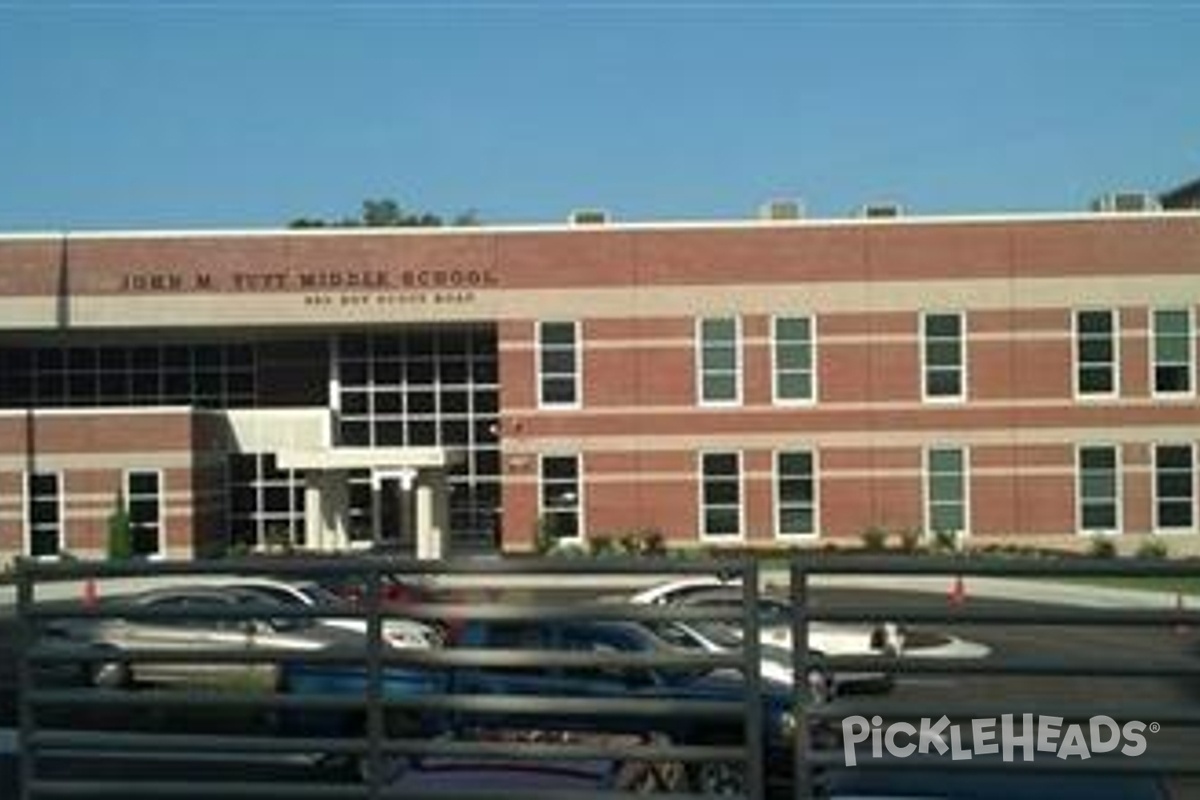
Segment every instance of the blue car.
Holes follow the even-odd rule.
[[[399,716],[388,725],[390,735],[474,737],[502,730],[565,738],[584,736],[641,734],[678,744],[741,745],[745,736],[742,710],[748,699],[746,682],[736,670],[667,666],[555,666],[540,664],[532,656],[529,665],[485,667],[388,667],[383,674],[383,695],[394,697],[426,695],[527,696],[552,699],[627,698],[728,703],[732,714],[706,718],[684,713],[676,715],[548,714],[532,705],[499,711],[450,711]],[[635,653],[662,654],[686,652],[673,647],[644,625],[630,622],[588,621],[483,621],[466,624],[455,645],[466,648],[594,653]],[[360,665],[334,666],[298,662],[282,665],[281,686],[285,692],[304,694],[365,694],[367,673]],[[761,697],[767,758],[767,778],[787,779],[789,743],[794,723],[790,688],[764,682]],[[676,775],[677,789],[690,789],[712,795],[738,795],[747,791],[743,762],[698,762],[676,769],[656,768],[656,774]],[[351,732],[363,723],[344,716],[336,722],[342,731]],[[404,765],[393,761],[385,765],[388,777],[398,774]],[[618,764],[614,773],[628,775],[640,771]],[[359,759],[360,773],[369,778],[366,759]]]

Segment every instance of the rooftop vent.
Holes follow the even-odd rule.
[[[900,204],[891,202],[876,202],[863,205],[860,210],[860,217],[871,219],[878,218],[895,218],[903,215],[903,209]]]
[[[1095,212],[1122,213],[1130,213],[1156,211],[1161,210],[1161,205],[1157,197],[1147,192],[1120,191],[1105,194],[1093,201],[1090,208]]]
[[[759,210],[759,218],[765,220],[796,220],[804,217],[804,207],[802,202],[795,199],[780,198],[770,200],[762,205]]]
[[[571,211],[568,220],[571,225],[587,226],[590,225],[606,225],[610,220],[610,215],[606,210],[600,209],[576,209]]]

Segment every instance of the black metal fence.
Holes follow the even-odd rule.
[[[1010,607],[961,601],[954,588],[961,579],[1197,578],[1196,562],[831,556],[800,556],[764,569],[756,559],[494,559],[438,563],[341,557],[135,564],[22,562],[17,570],[19,791],[21,797],[214,798],[614,798],[651,792],[663,797],[863,795],[854,781],[865,773],[906,775],[1053,772],[1151,776],[1170,782],[1200,774],[1193,747],[1200,739],[1200,690],[1195,704],[1140,702],[1136,685],[1170,678],[1200,684],[1200,659],[1185,641],[1200,627],[1200,613],[1180,602],[1141,608]],[[1136,659],[1136,653],[1114,652],[1113,659],[997,653],[972,661],[922,657],[919,650],[877,656],[818,654],[812,647],[814,624],[885,623],[946,630],[1059,626],[1180,632],[1180,657]],[[1022,712],[1059,720],[1061,732],[1099,716],[1169,726],[1178,748],[1153,740],[1136,758],[1116,752],[1089,758],[954,758],[937,744],[986,751],[971,721],[1015,715],[1016,751],[1023,754],[1031,723]],[[914,675],[985,681],[990,677],[1096,681],[1098,676],[1126,679],[1123,696],[1096,694],[1018,709],[1011,698],[980,689],[964,699],[947,694],[916,701],[894,694],[838,697],[823,703],[810,692],[811,671],[894,675],[899,686]],[[628,623],[631,628],[710,622],[732,623],[741,631],[740,646],[719,649],[577,650],[564,643],[479,643],[463,632],[473,624],[522,621],[547,626],[574,621]],[[247,575],[324,582],[354,578],[364,590],[354,611],[320,604],[290,607],[250,601],[233,610],[140,605],[113,591],[113,585],[228,583]],[[397,780],[396,764],[577,765],[595,768],[596,782],[512,789],[498,778],[449,788]],[[203,637],[204,623],[221,621],[236,636],[254,636],[256,623],[360,619],[361,637],[317,649],[234,647]],[[948,600],[910,607],[864,602],[850,607],[815,600],[835,576],[855,576],[878,588],[893,580],[939,575],[951,588]],[[636,586],[698,574],[738,581],[742,603],[734,609],[612,602]],[[765,583],[779,582],[791,602],[792,683],[786,688],[764,678],[759,608]],[[136,669],[146,665],[206,666],[246,664],[271,677],[264,684],[231,677],[181,691],[139,683]],[[446,647],[388,647],[389,628],[400,618],[450,625]],[[104,620],[124,626],[124,634],[161,621],[184,632],[176,643],[115,644],[96,632]],[[962,743],[934,730],[926,749],[894,756],[900,740],[917,745],[921,721],[944,717],[966,734]],[[656,671],[667,675],[740,672],[740,679],[719,684],[664,682],[656,689],[643,676]],[[425,590],[396,605],[388,601],[390,580],[424,581]],[[578,681],[546,682],[549,673],[587,677],[607,690],[580,694]],[[506,676],[465,690],[445,675]],[[614,676],[640,676],[625,693],[604,682]],[[853,731],[860,747],[847,746],[847,720],[867,720]],[[921,795],[950,790],[940,776]],[[699,779],[707,774],[733,776],[726,782]]]
[[[874,785],[891,784],[889,795],[904,796],[906,772],[935,796],[1094,796],[1097,786],[1112,783],[1112,797],[1200,797],[1200,761],[1195,756],[1200,734],[1200,613],[1189,596],[1200,576],[1200,561],[1061,558],[829,556],[792,559],[789,569],[796,674],[814,660],[807,649],[812,623],[887,621],[904,626],[936,625],[946,629],[1025,631],[1040,627],[1041,646],[1024,653],[997,652],[970,661],[924,657],[917,648],[897,658],[820,657],[831,670],[888,670],[902,684],[907,678],[937,676],[976,683],[965,699],[950,693],[916,700],[842,697],[824,705],[802,705],[793,755],[797,797],[836,791],[840,778],[870,770],[885,774]],[[916,607],[816,608],[810,600],[813,582],[857,575],[859,583],[887,587],[888,581],[941,578],[946,602]],[[1171,742],[1153,741],[1132,756],[1118,750],[1083,754],[1078,746],[1090,747],[1091,719],[1170,727]],[[1081,628],[1107,631],[1111,660],[1097,660],[1094,652],[1041,652],[1057,633]],[[1171,631],[1177,644],[1174,654],[1132,652],[1121,644],[1131,630]],[[1053,586],[1098,590],[1103,601],[1088,605],[1062,604],[1025,593],[1053,595]],[[1177,680],[1186,688],[1184,702],[1140,701],[1150,681]],[[858,747],[852,767],[845,720],[869,720],[869,747]],[[971,580],[1007,579],[990,603],[968,599]],[[1044,690],[1023,696],[987,685],[996,678],[1021,679]],[[876,744],[896,722],[907,723],[900,756]],[[935,728],[944,716],[942,745],[918,746],[921,720]],[[1086,738],[1070,743],[1065,758],[1055,753],[1074,724]],[[958,795],[949,777],[975,783],[968,795]],[[1114,580],[1126,590],[1122,598],[1105,592],[1105,583]],[[840,735],[820,741],[811,732],[832,729]],[[999,786],[993,794],[982,794],[981,785],[991,782]],[[1122,679],[1118,688],[1099,686],[1107,678]],[[1077,777],[1091,779],[1086,786],[1071,783]],[[1012,782],[1017,774],[1031,779],[1022,784]],[[1040,737],[1057,747],[1042,750]],[[1036,779],[1048,787],[1036,794]],[[1127,784],[1110,782],[1132,776]],[[986,722],[975,732],[973,721]]]
[[[394,757],[613,763],[609,778],[570,797],[624,797],[656,770],[717,760],[741,765],[746,795],[763,797],[762,725],[755,616],[592,601],[586,586],[609,586],[616,577],[720,572],[741,578],[752,610],[759,583],[755,562],[667,564],[481,561],[432,565],[398,560],[335,558],[151,564],[22,564],[18,572],[18,610],[22,636],[18,667],[20,797],[289,797],[494,797],[498,789],[485,785],[453,793],[386,784]],[[344,618],[348,612],[320,606],[286,608],[250,603],[234,610],[136,605],[107,595],[115,579],[191,582],[229,581],[249,575],[312,580],[354,578],[366,591],[356,615],[365,622],[363,641],[314,651],[231,649],[199,636],[165,647],[162,642],[131,643],[128,629],[120,646],[98,646],[95,631],[85,640],[51,633],[73,623],[119,620],[125,628],[170,623],[185,631],[203,629],[205,620],[238,631],[237,621]],[[722,617],[744,626],[746,646],[734,652],[574,652],[562,649],[472,646],[471,641],[431,649],[385,647],[386,626],[400,615],[407,619],[560,622],[569,620],[658,621]],[[561,696],[552,684],[521,687],[523,672],[554,670],[735,670],[744,674],[738,693],[714,697],[658,691],[635,695]],[[173,692],[124,680],[113,686],[88,685],[98,663],[127,676],[131,666],[180,664],[183,668],[266,663],[277,677],[268,691],[238,691],[238,685]],[[221,754],[241,757],[248,753],[358,764],[361,781],[342,781],[337,770],[310,772],[291,782],[217,778]],[[394,682],[466,670],[517,676],[510,692],[460,694],[443,684],[413,692],[392,691]],[[432,568],[437,580],[460,586],[454,593],[407,600],[400,611],[384,602],[385,576],[428,577]],[[688,743],[675,737],[630,736],[629,718],[642,730],[717,730],[719,735]],[[277,676],[327,673],[328,680],[315,691],[292,692]],[[516,574],[537,576],[560,591],[529,592],[501,588]],[[509,728],[501,739],[460,736],[463,721],[483,720],[482,729]],[[144,768],[198,760],[207,765],[201,773]],[[39,600],[38,591],[67,583],[69,599]],[[447,719],[457,723],[432,733],[412,720]],[[662,788],[686,794],[686,781]],[[568,602],[558,597],[564,588],[577,588]],[[243,731],[220,729],[230,721]],[[586,731],[607,734],[588,740]],[[113,773],[114,759],[125,765]]]

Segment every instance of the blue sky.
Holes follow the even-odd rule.
[[[300,215],[352,215],[365,197],[394,197],[407,207],[448,215],[472,208],[489,222],[560,222],[572,207],[602,207],[627,220],[745,217],[769,196],[801,196],[813,216],[840,216],[869,200],[894,199],[919,214],[1076,210],[1107,188],[1163,190],[1200,174],[1200,4],[1185,2],[856,2],[485,0],[389,2],[313,0],[0,0],[0,231],[123,228],[272,227]]]

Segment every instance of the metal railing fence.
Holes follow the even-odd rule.
[[[534,574],[568,586],[584,576],[600,584],[628,575],[720,574],[743,578],[751,610],[760,584],[755,561],[666,563],[465,561],[434,565],[436,578],[475,587],[457,592],[474,598],[439,596],[390,609],[382,596],[386,576],[429,577],[431,565],[409,560],[336,557],[176,563],[23,563],[18,567],[17,608],[20,630],[18,663],[19,781],[22,800],[45,797],[134,797],[446,798],[446,792],[385,785],[386,762],[394,756],[582,762],[605,758],[617,764],[697,764],[716,759],[744,765],[747,796],[763,797],[762,720],[755,617],[748,615],[575,599],[569,602],[547,601],[555,592],[542,591],[536,597],[490,588],[508,576]],[[522,621],[545,625],[574,621],[663,621],[716,618],[735,622],[748,631],[747,646],[736,652],[571,652],[567,650],[457,646],[428,649],[386,648],[384,627],[398,616],[419,620]],[[649,696],[538,696],[525,693],[458,694],[444,687],[406,695],[389,690],[393,676],[478,670],[488,674],[534,670],[616,671],[733,669],[745,676],[741,693],[728,697],[673,696],[669,690]],[[134,625],[170,624],[194,627],[209,622],[346,618],[350,615],[366,622],[362,644],[309,652],[232,650],[193,640],[183,649],[161,645],[119,649],[47,639],[47,631],[64,624],[118,619]],[[247,604],[236,609],[168,608],[134,605],[91,587],[128,579],[209,586],[249,575],[302,580],[356,578],[368,587],[361,606],[352,615],[345,609]],[[55,668],[79,668],[82,675],[95,665],[267,665],[275,669],[348,671],[353,677],[353,691],[296,694],[281,690],[253,692],[64,685]],[[360,761],[366,779],[358,784],[311,779],[292,783],[157,777],[138,781],[134,765],[114,776],[87,771],[93,755],[110,759],[117,750],[130,765],[166,758],[214,760],[224,755],[296,756],[306,754]],[[527,740],[481,741],[388,729],[394,720],[423,716],[455,719],[514,718],[533,732]],[[537,739],[540,728],[616,730],[627,720],[674,730],[682,719],[721,730],[722,736],[696,743],[654,738],[606,740],[599,744]],[[187,727],[190,715],[215,713],[277,722],[251,734],[197,732]],[[362,724],[333,734],[291,735],[285,722],[354,718]],[[121,725],[165,709],[173,722],[164,730]],[[571,798],[607,798],[629,796],[619,785],[569,792]],[[76,585],[75,599],[39,600],[38,592],[63,583]],[[69,776],[44,768],[52,761],[72,760]],[[482,788],[453,796],[494,796],[494,790]],[[531,789],[527,796],[565,796]]]
[[[1143,699],[1157,681],[1184,681],[1200,688],[1200,652],[1193,646],[1200,613],[1182,590],[1155,604],[1079,607],[954,599],[960,581],[1022,578],[1046,582],[1114,578],[1187,583],[1200,575],[1197,561],[870,556],[813,554],[762,565],[755,559],[483,559],[433,563],[391,558],[268,558],[186,563],[20,563],[17,571],[19,778],[21,800],[46,797],[195,798],[491,798],[513,793],[503,787],[483,785],[450,791],[396,785],[385,768],[398,757],[537,764],[605,761],[651,773],[669,767],[687,777],[706,764],[736,764],[742,777],[734,795],[758,800],[778,793],[797,798],[837,796],[862,773],[1079,774],[1158,777],[1169,783],[1200,775],[1191,743],[1200,740],[1200,704]],[[872,740],[849,768],[846,720],[871,719],[871,729],[945,716],[954,724],[1013,715],[1023,724],[1026,711],[1069,725],[1103,715],[1118,721],[1154,720],[1179,740],[1177,749],[1153,739],[1144,755],[1002,761],[995,758],[956,759],[933,752],[876,757]],[[385,647],[387,627],[396,619],[522,622],[550,627],[575,621],[662,624],[715,621],[738,626],[742,645],[726,651],[583,652],[557,647],[481,647],[460,643],[430,650]],[[331,619],[362,619],[362,643],[309,652],[233,652],[218,647],[105,649],[46,636],[58,626],[120,618],[131,623]],[[855,656],[813,652],[814,623],[1007,632],[1029,630],[1052,642],[1057,630],[1110,631],[1114,657],[1102,661],[1087,653],[997,653],[972,661],[923,657],[918,649],[885,656]],[[107,590],[114,582],[212,583],[247,575],[318,581],[354,576],[367,588],[357,609],[252,605],[230,610],[166,610],[124,603]],[[469,672],[520,676],[531,671],[627,676],[652,670],[737,671],[742,679],[735,695],[652,694],[590,696],[484,690],[462,693],[444,685],[400,692],[396,679]],[[353,677],[351,690],[296,692],[274,683],[264,691],[97,687],[64,678],[62,672],[90,673],[92,664],[195,664],[252,664]],[[782,582],[791,607],[791,735],[780,754],[769,685],[762,674],[760,601],[767,583]],[[600,595],[626,595],[635,587],[688,575],[737,580],[742,604],[736,609],[619,603]],[[298,759],[316,754],[322,761],[357,763],[365,779],[352,783],[325,771],[256,777],[218,770],[222,758]],[[839,696],[816,703],[806,677],[812,670],[887,674],[899,688],[887,696]],[[1120,681],[1120,695],[1064,691],[1064,699],[1026,699],[987,688],[989,679],[1015,684]],[[909,605],[876,600],[869,591],[912,580],[945,580],[950,594]],[[521,789],[522,798],[618,799],[648,788],[613,780],[588,789]],[[1130,631],[1161,631],[1179,637],[1178,657],[1140,658],[1121,644]],[[398,610],[384,597],[391,576],[430,582],[432,591]],[[975,687],[961,696],[947,690],[914,700],[903,692],[909,681],[948,679]],[[828,587],[850,578],[864,599],[848,608],[821,600]],[[704,793],[694,779],[658,779],[661,798],[685,798]],[[138,765],[164,762],[213,765],[202,779],[158,768],[140,776]],[[528,736],[489,737],[488,726],[527,729]],[[433,736],[413,720],[453,723]],[[355,721],[331,732],[311,720]],[[574,735],[587,731],[622,735],[598,740]],[[545,730],[567,730],[572,736],[540,736]],[[239,721],[232,732],[211,722]]]

